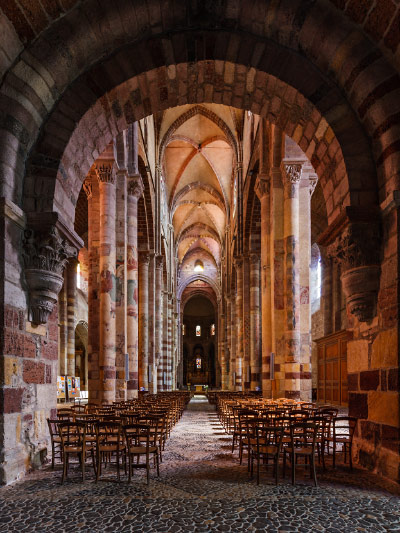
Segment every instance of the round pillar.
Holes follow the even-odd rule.
[[[129,176],[127,191],[127,294],[127,346],[129,365],[129,374],[127,384],[127,399],[137,398],[138,394],[138,376],[139,372],[138,363],[138,263],[137,240],[137,206],[139,197],[143,194],[143,185],[140,175]]]

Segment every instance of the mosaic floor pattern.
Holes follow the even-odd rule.
[[[263,473],[260,485],[248,478],[247,465],[240,466],[237,454],[231,455],[231,437],[224,432],[213,409],[204,397],[196,396],[191,402],[167,443],[159,479],[153,470],[150,485],[146,485],[144,472],[136,473],[131,483],[113,481],[114,473],[110,471],[110,479],[95,484],[91,468],[86,482],[81,484],[79,472],[72,470],[71,479],[60,486],[61,472],[59,467],[54,471],[47,467],[28,476],[24,481],[0,489],[0,532],[140,532],[147,533],[212,532],[312,532],[316,531],[336,533],[400,531],[400,493],[394,486],[367,472],[355,469],[351,474],[346,467],[340,467],[334,472],[329,468],[325,474],[318,472],[319,487],[315,488],[308,477],[299,476],[297,485],[293,487],[288,477],[276,487],[270,473]]]

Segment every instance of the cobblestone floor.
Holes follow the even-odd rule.
[[[298,477],[298,484],[294,488],[287,479],[275,486],[269,473],[263,474],[260,486],[248,478],[246,465],[240,466],[237,455],[231,455],[231,437],[225,434],[211,406],[201,397],[194,398],[167,442],[159,479],[153,471],[149,487],[145,484],[144,472],[136,473],[131,484],[109,480],[95,484],[90,469],[87,481],[82,485],[78,471],[72,471],[71,480],[60,486],[61,473],[59,468],[54,471],[47,467],[28,476],[24,481],[0,489],[0,532],[11,532],[159,532],[250,532],[281,531],[349,533],[356,532],[400,531],[400,497],[395,487],[364,471],[355,470],[351,475],[345,467],[318,473],[319,487],[315,489],[308,477]]]

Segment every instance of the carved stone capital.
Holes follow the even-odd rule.
[[[283,180],[292,184],[296,184],[300,181],[301,177],[302,163],[300,162],[286,161],[282,161],[281,165],[283,176]]]
[[[83,184],[83,188],[88,200],[92,198],[93,193],[92,188],[92,182],[90,177],[88,177],[84,180]]]
[[[255,253],[251,253],[250,256],[250,261],[251,265],[259,265],[260,263],[260,255]]]
[[[364,266],[348,270],[341,275],[342,288],[346,299],[346,304],[349,312],[357,318],[361,322],[367,322],[373,319],[376,314],[377,295],[379,290],[380,274],[380,267],[377,265],[372,265],[368,266]]]
[[[150,253],[147,251],[139,251],[138,254],[138,259],[140,264],[147,265],[150,263]]]
[[[28,229],[24,231],[23,246],[23,255],[26,281],[29,288],[31,320],[34,324],[45,324],[57,301],[57,298],[63,284],[63,275],[64,269],[69,259],[77,257],[77,249],[60,236],[58,229],[54,225],[49,228],[38,230]]]
[[[282,161],[281,165],[282,173],[282,178],[283,184],[287,194],[288,198],[294,198],[297,194],[299,183],[301,178],[302,164],[301,162],[286,161]]]
[[[115,182],[114,161],[102,161],[95,166],[95,170],[99,183],[107,183],[114,184]]]
[[[376,222],[372,221],[370,223],[364,222],[351,222],[343,229],[342,233],[336,240],[333,245],[329,247],[329,254],[333,256],[335,260],[339,261],[343,271],[363,266],[376,265],[380,265],[380,227]]]
[[[380,279],[380,227],[378,223],[372,220],[371,222],[352,222],[345,227],[342,233],[329,248],[329,252],[340,264],[342,273],[341,278],[343,291],[346,297],[347,310],[362,322],[372,320],[376,313],[376,305]]]
[[[309,190],[310,196],[312,196],[314,192],[318,182],[318,175],[314,173],[315,174],[309,174]]]
[[[155,265],[156,269],[162,269],[163,267],[163,265],[164,259],[162,255],[156,255],[155,261]]]
[[[270,194],[270,181],[267,177],[259,175],[256,180],[255,187],[255,192],[258,197],[260,200],[264,197]]]
[[[129,176],[127,187],[127,191],[129,196],[133,196],[134,198],[138,199],[143,195],[144,189],[143,183],[140,175]]]
[[[238,269],[242,267],[243,263],[243,256],[235,256],[233,259],[233,263],[236,269]]]

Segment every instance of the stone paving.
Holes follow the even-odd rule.
[[[270,473],[263,473],[259,487],[248,477],[246,465],[239,466],[237,454],[231,455],[231,437],[224,432],[213,409],[203,397],[195,397],[190,403],[181,420],[173,430],[164,452],[159,479],[153,470],[149,487],[145,482],[144,472],[135,473],[132,483],[114,481],[114,472],[110,472],[110,479],[94,484],[91,468],[86,483],[80,483],[79,471],[72,470],[71,480],[60,486],[61,473],[59,467],[54,471],[47,467],[28,476],[24,481],[0,489],[0,532],[11,532],[160,532],[250,532],[280,531],[345,533],[356,532],[400,531],[400,494],[396,487],[367,472],[359,470],[349,473],[347,467],[339,467],[336,472],[318,473],[319,487],[315,488],[307,477],[298,476],[298,485],[292,486],[288,478],[275,487]]]

